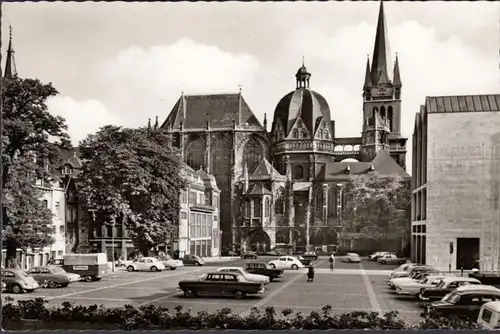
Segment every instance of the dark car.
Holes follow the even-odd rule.
[[[307,259],[300,255],[296,255],[295,257],[305,266],[309,266],[310,265],[312,261],[311,259]]]
[[[448,318],[453,317],[464,318],[473,321],[477,320],[482,305],[488,302],[500,300],[500,290],[492,286],[480,285],[465,285],[448,294],[441,300],[426,304],[426,310],[428,314],[444,316]]]
[[[210,296],[233,296],[239,299],[243,298],[248,295],[264,294],[265,289],[263,284],[246,280],[243,276],[236,273],[228,272],[210,272],[203,275],[198,280],[183,280],[179,282],[179,287],[184,293],[185,297]]]
[[[276,279],[282,278],[283,274],[283,270],[276,269],[263,262],[251,262],[245,264],[245,268],[249,273],[267,276],[272,282],[275,278]]]
[[[312,251],[307,251],[309,252],[306,252],[301,256],[305,259],[313,260],[317,260],[318,256],[316,252]]]
[[[431,301],[440,300],[449,293],[461,286],[470,284],[473,285],[478,285],[482,283],[475,278],[465,277],[445,277],[435,286],[431,288],[423,288],[418,295],[418,298],[422,300],[427,300]]]
[[[255,252],[249,251],[250,252],[246,252],[242,253],[241,258],[244,259],[249,259],[247,258],[253,259],[257,259],[257,254]]]
[[[493,273],[489,273],[473,272],[474,273],[469,273],[469,277],[477,279],[483,284],[488,285],[492,285],[496,286],[500,285],[500,276],[497,274]]]
[[[51,288],[62,287],[67,287],[70,283],[79,282],[81,278],[80,275],[66,272],[62,267],[58,266],[52,266],[43,266],[31,268],[29,272],[34,278],[40,286],[47,286]]]
[[[205,262],[200,256],[192,254],[186,254],[182,259],[182,261],[184,265],[188,265],[201,266],[205,264]]]

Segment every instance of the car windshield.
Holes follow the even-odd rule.
[[[460,295],[456,293],[453,293],[449,294],[442,300],[448,302],[452,304],[456,304],[460,299]]]
[[[51,269],[52,269],[54,273],[59,274],[65,274],[66,272],[63,268],[59,267],[51,267]]]
[[[29,273],[23,270],[21,270],[18,272],[21,277],[29,277],[30,275]]]

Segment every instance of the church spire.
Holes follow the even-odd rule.
[[[10,78],[14,76],[17,76],[17,74],[14,57],[14,50],[12,46],[12,26],[9,26],[9,42],[8,46],[7,53],[5,68],[4,77]]]
[[[298,70],[295,76],[296,78],[296,89],[303,88],[309,88],[309,83],[311,75],[307,70],[304,63],[304,56],[302,60],[302,65]]]
[[[365,79],[363,88],[365,89],[371,87],[372,85],[372,83],[370,71],[370,62],[369,57],[367,57],[366,70],[365,75]]]
[[[399,65],[398,56],[396,52],[396,57],[394,67],[394,69],[393,74],[394,72],[393,82],[394,86],[399,87],[403,86],[402,85],[400,75]]]
[[[374,49],[371,72],[371,77],[373,85],[376,85],[380,83],[390,83],[392,64],[390,57],[390,52],[387,28],[386,23],[383,0],[380,3],[378,20],[377,25]]]

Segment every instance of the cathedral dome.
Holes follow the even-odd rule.
[[[275,109],[272,130],[272,132],[279,131],[283,131],[283,137],[286,138],[292,130],[298,118],[300,118],[309,133],[309,136],[314,136],[317,130],[324,120],[324,127],[332,134],[330,111],[327,101],[322,95],[314,91],[309,88],[309,80],[311,75],[303,64],[299,69],[296,74],[297,85],[295,90],[287,94],[280,100]],[[330,137],[327,139],[334,139]]]

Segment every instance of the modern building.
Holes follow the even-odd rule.
[[[500,250],[500,238],[498,201],[500,174],[500,95],[470,95],[468,96],[443,96],[427,97],[424,104],[416,115],[413,138],[412,181],[413,185],[412,204],[412,261],[432,265],[438,268],[456,270],[478,268],[482,270],[498,269]]]
[[[391,61],[383,3],[380,4],[372,63],[367,60],[363,92],[363,121],[360,125],[361,137],[339,138],[335,136],[335,122],[331,117],[329,105],[323,96],[310,88],[311,74],[303,64],[295,75],[295,88],[278,101],[269,132],[266,115],[261,125],[240,92],[235,94],[190,95],[183,93],[160,128],[172,135],[176,146],[180,148],[185,162],[194,169],[202,168],[214,176],[221,191],[220,224],[222,231],[222,242],[225,250],[253,249],[258,250],[273,248],[281,244],[308,247],[315,245],[336,244],[341,223],[339,207],[341,202],[342,186],[347,183],[346,174],[358,174],[373,171],[408,176],[405,171],[406,140],[401,133],[401,103],[402,85],[398,59]]]

